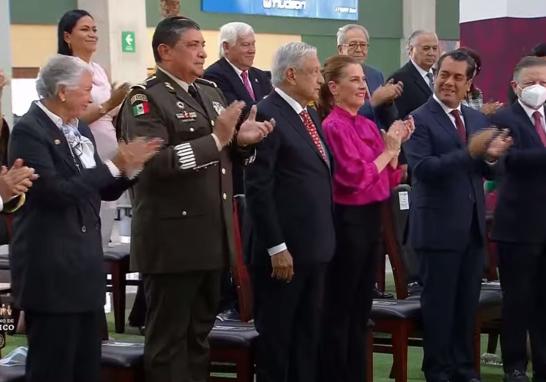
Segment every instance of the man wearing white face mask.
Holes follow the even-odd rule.
[[[518,98],[516,102],[499,111],[491,117],[491,122],[500,127],[510,129],[514,144],[505,157],[501,160],[500,167],[504,172],[500,186],[498,206],[495,215],[493,239],[497,241],[498,247],[500,280],[503,293],[503,318],[501,342],[505,382],[524,382],[529,380],[526,375],[527,363],[526,338],[529,331],[532,350],[533,382],[546,382],[546,289],[543,285],[543,279],[546,275],[546,151],[546,132],[544,103],[546,99],[546,60],[535,57],[525,57],[515,66],[512,87]]]

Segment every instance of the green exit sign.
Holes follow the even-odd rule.
[[[136,51],[135,46],[135,32],[129,31],[122,31],[122,52],[133,53]]]

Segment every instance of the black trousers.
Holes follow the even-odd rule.
[[[424,331],[424,348],[423,371],[428,382],[445,381],[463,382],[478,376],[474,366],[474,357],[473,336],[475,328],[484,262],[484,249],[483,242],[480,237],[476,219],[474,219],[468,245],[464,251],[416,251],[420,254],[421,266],[420,272],[423,285],[423,290],[421,295],[422,315]]]
[[[516,244],[499,242],[498,247],[500,280],[503,293],[503,308],[501,344],[504,372],[510,372],[515,369],[526,370],[527,366],[527,333],[529,332],[531,343],[534,377],[536,381],[546,381],[546,290],[543,279],[546,275],[546,243],[538,245],[520,243]]]
[[[26,311],[25,315],[28,344],[28,354],[26,364],[26,382],[96,382],[100,380],[101,342],[100,330],[105,313],[101,310],[94,312],[63,314],[55,314]]]
[[[366,362],[367,324],[370,314],[373,297],[373,288],[376,278],[379,255],[378,250],[380,243],[381,224],[379,203],[362,206],[346,206],[336,205],[336,230],[337,246],[336,253],[327,270],[323,321],[321,333],[320,364],[321,371],[319,379],[325,382],[361,382],[366,380]]]
[[[150,274],[144,275],[144,285],[147,307],[144,354],[144,363],[147,382],[172,382],[176,381],[201,382],[209,381],[209,346],[207,338],[214,324],[220,297],[220,291],[221,269],[212,271],[197,271],[180,274]]]
[[[316,382],[318,350],[320,332],[321,308],[323,302],[324,280],[326,265],[322,264],[312,265],[294,266],[295,275],[292,281],[288,283],[271,278],[271,267],[253,267],[251,271],[254,288],[254,313],[255,325],[259,335],[256,344],[256,373],[258,382]]]

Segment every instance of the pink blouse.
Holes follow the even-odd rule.
[[[380,173],[373,161],[384,151],[384,144],[379,130],[374,122],[367,118],[360,115],[353,116],[345,110],[335,106],[322,124],[326,140],[333,154],[335,162],[334,171],[334,203],[345,205],[364,205],[385,200],[390,196],[390,190],[400,182],[402,174],[400,168],[394,169],[388,164]]]

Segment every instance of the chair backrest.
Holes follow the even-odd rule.
[[[246,217],[246,201],[244,195],[236,195],[233,199],[233,222],[235,249],[235,261],[232,270],[233,279],[236,286],[239,305],[239,312],[241,321],[249,322],[252,318],[253,304],[252,305],[253,297],[250,276],[244,260],[243,237],[245,237],[244,227],[247,227],[244,220]]]
[[[383,235],[385,246],[393,271],[397,298],[402,299],[408,297],[408,284],[417,282],[419,277],[419,261],[417,255],[405,241],[409,218],[409,212],[411,201],[411,187],[406,184],[400,184],[392,190],[390,201],[384,204],[382,213]]]

